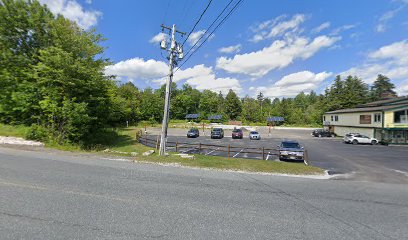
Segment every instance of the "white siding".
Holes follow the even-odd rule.
[[[366,127],[375,127],[379,128],[383,126],[381,122],[375,123],[374,120],[374,115],[377,114],[381,114],[381,112],[360,112],[358,113],[347,113],[329,114],[325,114],[326,123],[327,125],[336,126],[340,126],[359,127],[361,126]],[[360,115],[371,115],[371,124],[360,124]],[[338,116],[338,121],[333,121],[331,119],[332,115],[334,120],[335,116]],[[381,119],[382,121],[385,119]]]
[[[369,137],[374,137],[374,129],[372,128],[366,128],[352,127],[334,126],[334,133],[339,136],[344,136],[348,133],[359,133],[363,135],[365,135]]]

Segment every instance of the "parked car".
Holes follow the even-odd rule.
[[[196,128],[191,128],[187,133],[187,138],[195,138],[199,137],[199,130]]]
[[[236,139],[237,138],[242,139],[243,137],[243,131],[240,129],[234,129],[232,132],[232,139]]]
[[[255,131],[251,131],[249,134],[249,138],[252,140],[260,140],[261,138],[261,136],[259,132]]]
[[[290,160],[300,161],[304,161],[304,148],[300,146],[300,144],[296,141],[290,140],[286,140],[281,142],[281,143],[278,147],[279,160],[283,161]]]
[[[224,132],[222,128],[215,128],[211,130],[211,139],[218,138],[220,139],[224,137]]]
[[[346,136],[344,138],[344,143],[361,144],[369,144],[374,145],[378,144],[379,141],[375,138],[371,138],[367,136],[360,134],[346,134]]]
[[[336,135],[328,130],[321,129],[317,129],[313,131],[311,135],[315,137],[333,137]]]

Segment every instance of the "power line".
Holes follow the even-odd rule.
[[[229,6],[233,1],[234,0],[230,0],[230,1],[224,8],[221,12],[216,18],[210,25],[206,30],[194,44],[187,52],[185,55],[186,57],[190,52],[199,42],[207,33],[212,27],[216,22]]]
[[[182,44],[183,47],[185,43],[188,39],[192,33],[195,29],[198,24],[201,20],[203,16],[211,4],[213,0],[209,0],[209,1],[206,7],[202,13],[201,14],[199,18],[196,22],[192,29],[189,33],[186,38]]]
[[[183,63],[179,66],[178,67],[175,72],[176,72],[190,59],[192,55],[197,52],[200,48],[219,27],[230,17],[233,12],[239,5],[243,0],[239,0],[229,12],[220,22],[214,29],[204,40],[187,58],[187,59],[183,61]],[[199,42],[197,41],[196,43],[190,50]],[[186,56],[188,54],[187,52]]]

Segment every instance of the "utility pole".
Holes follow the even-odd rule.
[[[183,54],[182,46],[176,42],[175,37],[176,32],[181,34],[183,36],[185,33],[176,30],[176,26],[177,25],[173,24],[172,28],[165,26],[161,24],[162,30],[166,29],[171,31],[170,47],[167,50],[167,43],[165,39],[160,43],[161,49],[165,50],[169,52],[169,72],[166,83],[166,91],[165,98],[164,113],[163,117],[161,134],[159,152],[160,156],[165,156],[166,151],[167,133],[169,119],[170,107],[171,85],[172,84],[173,72],[174,67],[177,62],[177,57],[182,60]]]

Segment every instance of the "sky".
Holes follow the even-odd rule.
[[[210,5],[208,0],[153,0],[145,1],[123,0],[39,0],[50,8],[53,13],[61,14],[75,22],[85,30],[95,29],[107,39],[101,44],[107,49],[101,57],[108,59],[113,63],[104,70],[107,75],[115,75],[120,83],[132,82],[141,89],[148,87],[159,88],[165,81],[165,77],[168,73],[168,53],[160,49],[159,42],[164,38],[169,39],[168,30],[162,31],[160,24],[168,26],[176,25],[176,29],[182,32],[191,33],[188,39],[177,34],[176,39],[179,44],[183,44],[184,52],[195,52],[187,61],[179,60],[180,69],[174,73],[173,81],[179,86],[187,83],[199,90],[209,89],[213,91],[227,93],[230,88],[243,97],[247,95],[253,97],[261,92],[268,97],[293,97],[302,91],[308,93],[312,90],[320,94],[332,83],[336,75],[340,75],[344,78],[348,75],[356,75],[368,84],[372,84],[379,73],[388,76],[396,86],[396,90],[399,95],[408,95],[408,0],[339,0],[335,1],[319,0],[288,0],[284,1],[268,0],[243,0],[226,20],[210,35],[219,22],[239,0],[213,0]],[[230,5],[211,28],[211,24],[230,2]],[[208,8],[192,32],[194,26],[207,6]],[[197,47],[208,35],[208,39],[198,50]],[[202,35],[201,41],[193,47]]]

